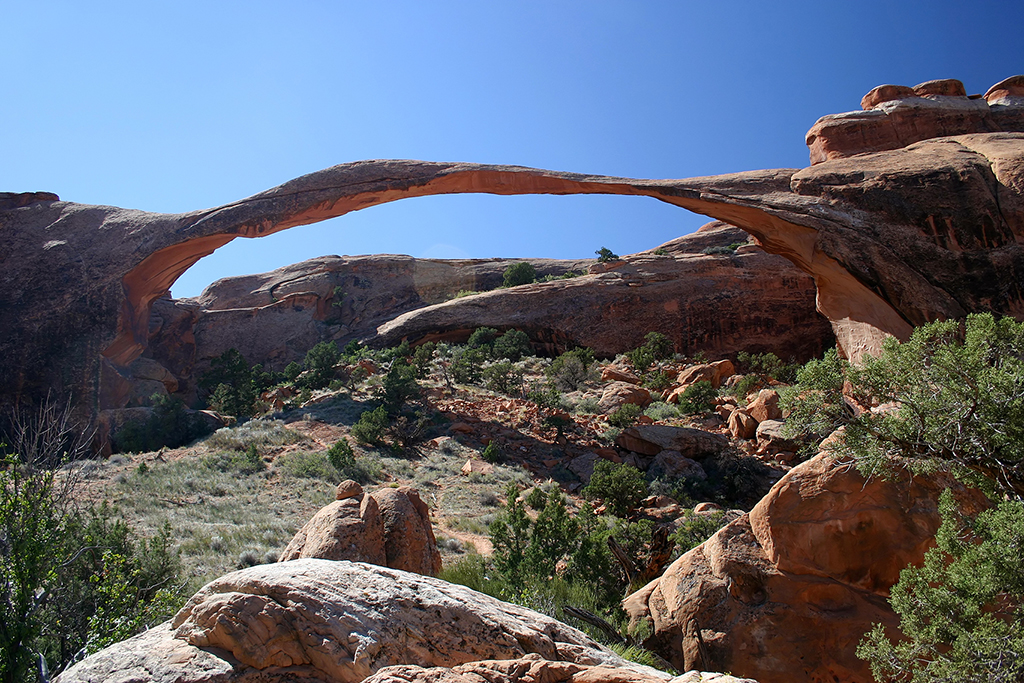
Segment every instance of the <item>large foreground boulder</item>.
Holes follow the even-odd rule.
[[[386,667],[363,683],[641,683],[661,683],[665,679],[641,672],[604,666],[589,666],[568,662],[552,662],[533,654],[517,659],[474,662],[449,668],[426,668],[409,665]],[[758,683],[750,679],[741,679],[725,674],[693,671],[671,679],[670,683]]]
[[[172,621],[96,653],[69,669],[56,680],[60,683],[95,683],[101,681],[180,683],[283,683],[297,681],[356,683],[387,666],[451,667],[480,660],[520,658],[533,653],[548,661],[625,670],[638,679],[670,678],[667,674],[626,661],[576,630],[542,614],[433,578],[366,564],[315,559],[305,559],[253,567],[228,574],[206,585],[190,599]]]
[[[751,512],[733,521],[705,542],[676,560],[662,576],[627,598],[624,605],[633,622],[648,620],[654,631],[647,645],[680,669],[701,668],[729,671],[768,683],[871,683],[868,665],[855,656],[855,647],[875,622],[895,630],[899,624],[886,599],[903,566],[921,562],[939,525],[938,496],[947,487],[971,510],[981,509],[986,499],[943,473],[891,481],[865,478],[855,469],[821,454],[788,472]]]

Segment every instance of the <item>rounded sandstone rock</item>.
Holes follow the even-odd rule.
[[[962,82],[956,79],[940,79],[923,82],[917,85],[912,88],[913,92],[919,96],[933,95],[946,96],[959,96],[966,97],[967,93]]]
[[[983,98],[991,105],[997,103],[1008,98],[1017,98],[1024,97],[1024,75],[1016,75],[1003,80],[988,89]]]
[[[337,500],[343,500],[351,498],[355,498],[361,501],[363,494],[363,489],[361,485],[352,480],[345,480],[338,484],[335,495]]]
[[[864,96],[861,101],[861,106],[863,110],[869,110],[885,102],[918,96],[914,89],[907,86],[886,84],[875,87]]]

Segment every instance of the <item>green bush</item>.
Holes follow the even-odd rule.
[[[486,388],[492,391],[512,395],[522,395],[524,370],[510,361],[497,361],[483,369],[482,373]]]
[[[401,360],[395,360],[382,379],[377,394],[378,399],[382,401],[384,408],[388,415],[392,416],[399,415],[407,401],[420,395],[422,389],[416,379],[416,367],[405,363]]]
[[[480,381],[482,372],[482,366],[487,358],[486,352],[481,348],[457,347],[453,351],[450,369],[451,374],[454,381],[461,384],[474,384]]]
[[[506,268],[503,274],[503,287],[512,287],[532,283],[536,280],[537,274],[535,267],[530,262],[519,262]]]
[[[363,412],[355,425],[351,429],[351,434],[359,443],[376,446],[382,446],[386,445],[385,437],[387,428],[391,424],[385,406],[380,406],[373,410]]]
[[[666,420],[678,416],[679,410],[674,406],[665,402],[657,401],[649,405],[642,413],[656,421]]]
[[[187,444],[210,433],[211,429],[202,417],[187,410],[180,398],[156,394],[152,397],[153,411],[147,419],[128,422],[112,436],[112,447],[115,452],[145,452],[156,451],[163,447],[176,448]]]
[[[965,321],[936,322],[916,329],[906,343],[887,338],[879,358],[866,357],[859,368],[839,358],[833,349],[822,360],[809,362],[798,372],[796,385],[784,394],[784,406],[792,410],[786,425],[795,434],[825,435],[844,425],[844,435],[836,445],[839,455],[852,458],[865,473],[893,472],[895,467],[929,468],[943,461],[972,474],[972,481],[1017,498],[1024,492],[1024,324],[986,314],[969,316]],[[843,395],[845,381],[851,394],[894,406],[894,410],[851,415]]]
[[[594,361],[594,354],[591,349],[578,347],[556,357],[545,371],[547,377],[552,386],[560,391],[574,391],[583,388],[587,381],[592,379],[592,368]]]
[[[108,506],[79,512],[73,508],[74,471],[67,471],[58,478],[54,470],[35,467],[41,460],[0,446],[0,586],[0,682],[36,680],[40,668],[59,671],[77,656],[131,636],[170,617],[182,605],[183,598],[172,593],[181,567],[171,541],[171,530],[166,526],[151,540],[138,540],[126,524],[113,518]],[[66,456],[56,452],[54,465]]]
[[[531,490],[525,500],[526,504],[531,508],[535,510],[541,510],[545,505],[547,501],[547,494],[539,486],[535,486]]]
[[[654,352],[646,346],[641,346],[637,348],[629,351],[624,354],[629,360],[636,372],[643,374],[647,372],[651,365],[655,363],[656,359]]]
[[[679,397],[679,411],[686,415],[690,415],[701,414],[709,412],[713,409],[713,400],[718,397],[718,392],[709,381],[701,380],[687,387]]]
[[[416,369],[416,377],[420,379],[426,378],[429,374],[437,346],[436,342],[426,342],[416,347],[413,353],[412,362]]]
[[[618,260],[620,257],[610,250],[605,247],[601,247],[600,249],[595,251],[595,253],[598,257],[598,261],[603,263],[606,262]]]
[[[647,495],[646,481],[643,474],[636,468],[625,463],[616,464],[602,459],[595,463],[594,471],[588,484],[581,492],[586,499],[603,501],[611,513],[622,518],[639,507],[640,503]]]
[[[530,345],[529,338],[526,333],[516,329],[510,329],[499,337],[495,339],[492,352],[495,359],[505,359],[514,362],[521,360],[524,356],[529,356],[532,350]]]
[[[670,537],[680,554],[684,554],[693,548],[699,545],[709,538],[726,524],[725,513],[720,511],[704,514],[697,514],[687,510],[679,521],[679,525]]]
[[[334,366],[340,361],[340,355],[335,342],[321,342],[317,344],[307,352],[303,364],[307,372],[301,379],[304,388],[313,389],[318,389],[326,387],[334,377]]]
[[[674,354],[674,344],[667,336],[661,333],[652,331],[645,336],[645,341],[644,346],[650,350],[656,360],[660,360],[671,359]]]
[[[495,340],[498,336],[498,332],[495,328],[481,327],[474,330],[467,341],[466,346],[471,349],[483,349],[488,356]]]
[[[355,465],[355,453],[345,437],[336,442],[327,450],[326,455],[329,463],[340,472],[343,472]]]
[[[625,428],[633,425],[643,412],[643,408],[636,404],[626,403],[621,406],[614,412],[608,416],[608,423],[614,427]]]
[[[496,464],[500,463],[502,459],[500,450],[493,440],[487,444],[481,453],[481,457],[484,461],[492,464]]]
[[[876,624],[857,649],[857,655],[870,663],[875,679],[935,683],[949,681],[1024,681],[1024,504],[1019,500],[1005,500],[971,520],[961,515],[947,489],[941,499],[942,523],[936,537],[937,546],[928,551],[921,567],[908,566],[891,592],[890,604],[900,617],[900,630],[906,638],[892,641],[881,624]]]

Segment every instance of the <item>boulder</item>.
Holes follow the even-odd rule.
[[[688,386],[699,381],[708,381],[716,389],[721,386],[723,379],[735,374],[735,369],[733,363],[727,359],[711,363],[694,365],[679,373],[676,381],[681,385]]]
[[[385,667],[400,665],[448,668],[475,661],[520,658],[535,653],[545,660],[631,671],[640,676],[668,678],[666,674],[624,660],[580,632],[546,616],[434,578],[366,564],[318,559],[304,559],[243,569],[214,580],[195,594],[171,621],[91,655],[58,676],[59,683],[111,681],[198,683],[282,683],[307,679],[337,683],[357,683]]]
[[[377,501],[372,495],[360,498],[350,497],[334,501],[320,510],[298,531],[278,558],[279,562],[305,558],[360,561],[378,565],[387,565],[384,541],[384,530]]]
[[[736,439],[742,439],[747,440],[755,438],[757,432],[758,424],[757,420],[743,410],[738,409],[731,412],[728,417],[728,428],[731,436]]]
[[[616,439],[616,444],[624,449],[644,455],[653,456],[663,451],[675,451],[688,458],[698,460],[711,455],[721,453],[730,445],[726,437],[696,429],[663,425],[641,425],[624,429]]]
[[[581,480],[585,484],[589,483],[591,477],[596,463],[603,458],[594,452],[587,452],[574,458],[568,463],[567,468]]]
[[[801,446],[799,442],[788,437],[784,434],[785,422],[780,420],[766,420],[759,423],[756,430],[756,437],[759,449],[772,452],[786,451],[793,452],[798,451]]]
[[[779,405],[780,399],[778,392],[772,389],[763,389],[758,394],[755,399],[748,403],[745,410],[748,415],[752,417],[759,423],[769,420],[778,420],[782,418],[782,411]]]
[[[790,470],[752,510],[730,523],[703,544],[683,555],[658,578],[625,599],[624,606],[633,621],[647,620],[655,631],[646,644],[682,671],[700,666],[767,681],[869,683],[872,678],[867,664],[855,656],[856,645],[875,622],[894,629],[899,622],[885,600],[902,567],[921,561],[939,525],[938,496],[948,487],[970,512],[980,510],[986,501],[980,493],[965,488],[944,472],[892,481],[865,478],[855,469],[820,455]],[[702,658],[694,629],[699,627],[709,661]]]
[[[441,569],[441,560],[429,518],[429,512],[416,490],[409,487],[383,488],[365,497],[357,482],[341,482],[336,493],[337,499],[317,512],[296,534],[280,556],[278,562],[307,558],[360,561],[423,574],[436,575]]]
[[[626,382],[632,384],[640,384],[641,380],[631,370],[611,364],[603,368],[601,374],[601,380],[605,382]]]
[[[625,382],[611,382],[605,386],[598,403],[600,410],[606,414],[614,412],[626,404],[633,404],[644,407],[650,404],[652,400],[650,392],[645,388]]]
[[[423,574],[435,575],[441,570],[441,559],[431,525],[428,508],[413,488],[406,486],[395,488],[385,487],[372,494],[378,504],[383,525],[384,543],[387,567]]]
[[[707,474],[701,465],[693,459],[684,456],[676,450],[663,450],[656,455],[647,471],[648,477],[653,478],[663,478],[673,481],[681,479],[688,479],[703,480],[707,479]]]

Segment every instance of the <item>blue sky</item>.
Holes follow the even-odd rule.
[[[882,82],[910,85],[935,78],[958,78],[974,93],[1024,69],[1024,42],[1016,35],[1024,20],[1024,2],[656,2],[326,1],[258,2],[4,2],[0,49],[6,84],[0,98],[0,191],[51,191],[70,201],[174,212],[212,207],[250,195],[320,168],[360,159],[397,158],[515,164],[570,171],[639,177],[677,178],[807,164],[803,135],[819,116],[858,108],[861,95]],[[650,199],[623,197],[503,197],[459,195],[401,201],[260,239],[238,239],[194,266],[171,288],[175,296],[192,296],[218,277],[263,271],[323,254],[403,253],[420,256],[585,258],[604,245],[621,254],[646,249],[698,228],[706,219]]]

